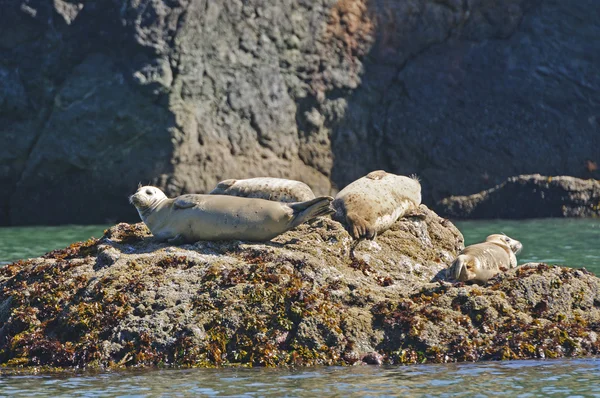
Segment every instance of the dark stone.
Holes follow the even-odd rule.
[[[598,102],[600,54],[597,39],[600,34],[600,10],[594,0],[567,2],[555,0],[464,1],[404,0],[400,1],[330,0],[323,2],[206,1],[76,1],[2,0],[0,18],[0,186],[0,225],[79,223],[102,223],[112,220],[136,221],[137,215],[126,199],[139,182],[159,185],[169,196],[210,191],[219,180],[267,175],[299,179],[309,184],[317,194],[328,194],[372,170],[382,169],[399,174],[417,173],[422,178],[425,204],[451,195],[475,192],[517,174],[535,172],[598,178],[598,171],[586,165],[598,164],[600,106]]]
[[[436,209],[442,215],[457,219],[487,219],[502,218],[513,219],[555,217],[600,217],[600,181],[591,179],[587,180],[564,176],[552,177],[542,176],[538,174],[513,177],[491,189],[468,196],[455,196],[444,199],[437,204]]]

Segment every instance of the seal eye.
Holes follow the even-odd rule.
[[[144,192],[148,195],[152,195],[153,194],[152,190],[148,189]]]

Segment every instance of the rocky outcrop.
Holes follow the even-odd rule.
[[[18,0],[3,2],[0,17],[0,186],[0,224],[97,223],[112,220],[135,220],[137,215],[125,199],[139,182],[157,184],[171,196],[187,192],[206,192],[222,179],[268,175],[305,180],[319,194],[328,193],[377,168],[401,174],[417,173],[422,179],[426,204],[452,194],[473,193],[512,175],[535,172],[581,176],[598,175],[583,165],[585,161],[598,162],[598,102],[600,53],[594,40],[600,30],[600,16],[593,0],[562,2],[556,0],[464,1],[411,0],[403,1],[328,0],[324,2],[202,1],[125,1]]]
[[[462,219],[490,219],[499,218],[516,219],[546,217],[600,217],[600,181],[591,179],[587,180],[563,176],[543,176],[537,174],[511,177],[501,184],[488,190],[468,196],[453,196],[440,201],[436,207],[437,211],[447,217]]]
[[[588,34],[600,34],[600,10],[593,0],[575,3],[552,0],[530,1],[436,2],[448,12],[447,17],[426,21],[423,16],[436,15],[434,11],[425,12],[408,1],[391,8],[387,17],[379,20],[379,36],[364,65],[365,72],[360,86],[348,101],[348,109],[343,120],[333,130],[332,148],[336,159],[332,174],[334,181],[342,186],[368,171],[381,168],[402,174],[417,173],[422,180],[425,203],[434,203],[448,196],[470,194],[500,183],[508,177],[521,174],[568,175],[585,178],[600,177],[594,165],[600,161],[597,149],[600,145],[599,120],[600,102],[593,100],[600,92],[600,80],[594,71],[600,64],[600,51],[590,52]],[[356,147],[360,147],[360,162],[356,161]],[[375,2],[385,8],[391,2]]]
[[[153,1],[49,2],[24,0],[8,2],[0,18],[2,40],[0,56],[0,138],[0,183],[8,188],[0,200],[0,224],[90,223],[118,219],[135,220],[135,213],[125,199],[140,181],[160,186],[171,196],[186,192],[207,192],[221,179],[260,176],[289,177],[306,181],[318,193],[329,193],[332,158],[327,128],[323,127],[342,105],[323,116],[310,104],[326,100],[326,93],[339,90],[337,97],[359,84],[360,58],[365,54],[372,39],[373,25],[363,1],[266,3],[262,1]]]
[[[260,366],[374,363],[415,363],[592,355],[600,352],[600,280],[586,271],[542,265],[527,265],[498,276],[484,286],[453,285],[439,280],[448,264],[463,247],[462,234],[449,222],[422,206],[423,217],[403,219],[373,242],[365,241],[356,244],[340,224],[324,217],[288,232],[267,243],[223,242],[203,242],[175,247],[154,241],[143,224],[120,224],[106,231],[102,239],[79,243],[38,258],[7,265],[0,270],[0,364],[14,366],[72,366],[103,367],[169,365],[200,366],[251,365]]]

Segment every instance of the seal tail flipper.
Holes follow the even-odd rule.
[[[328,196],[323,196],[304,202],[299,202],[288,204],[293,211],[293,218],[291,223],[294,227],[317,217],[334,213],[334,210],[329,206],[333,198]]]
[[[235,184],[237,180],[235,179],[229,179],[219,182],[217,185],[209,194],[218,194],[222,193]]]
[[[458,256],[454,261],[448,270],[447,275],[452,279],[458,281],[466,281],[468,278],[467,267],[467,263],[463,257]]]
[[[371,172],[366,175],[366,178],[374,180],[379,180],[383,178],[388,174],[386,171],[382,170],[377,170]]]
[[[348,213],[346,216],[346,224],[350,233],[354,239],[361,239],[365,238],[371,240],[375,238],[377,231],[362,217],[355,213]]]

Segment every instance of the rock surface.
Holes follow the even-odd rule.
[[[490,219],[499,218],[516,219],[546,217],[600,217],[600,181],[591,179],[587,180],[563,176],[543,176],[537,174],[511,177],[501,184],[488,190],[468,196],[453,196],[440,201],[436,207],[437,212],[447,217],[461,219]]]
[[[140,182],[157,184],[171,196],[189,192],[206,192],[222,179],[270,175],[299,179],[309,184],[317,194],[327,194],[378,168],[399,174],[417,173],[422,179],[425,204],[453,194],[473,193],[512,175],[536,172],[586,177],[599,175],[584,164],[598,162],[599,131],[600,52],[598,41],[588,39],[600,36],[600,11],[594,0],[567,2],[555,0],[463,1],[414,0],[390,1],[341,0],[276,2],[228,0],[224,1],[155,0],[127,1],[16,0],[0,2],[0,178],[0,225],[78,223],[103,223],[109,220],[135,220],[137,215],[125,199]]]
[[[483,287],[434,282],[464,245],[461,233],[449,222],[422,206],[425,217],[402,219],[374,243],[364,241],[355,246],[342,225],[324,217],[261,245],[241,242],[206,242],[174,247],[154,241],[143,224],[119,224],[106,231],[103,239],[83,242],[36,259],[13,263],[0,269],[0,364],[15,366],[90,367],[145,366],[162,365],[207,366],[244,365],[267,366],[331,364],[440,362],[591,355],[600,353],[600,279],[584,271],[543,265],[527,265],[496,277]]]

